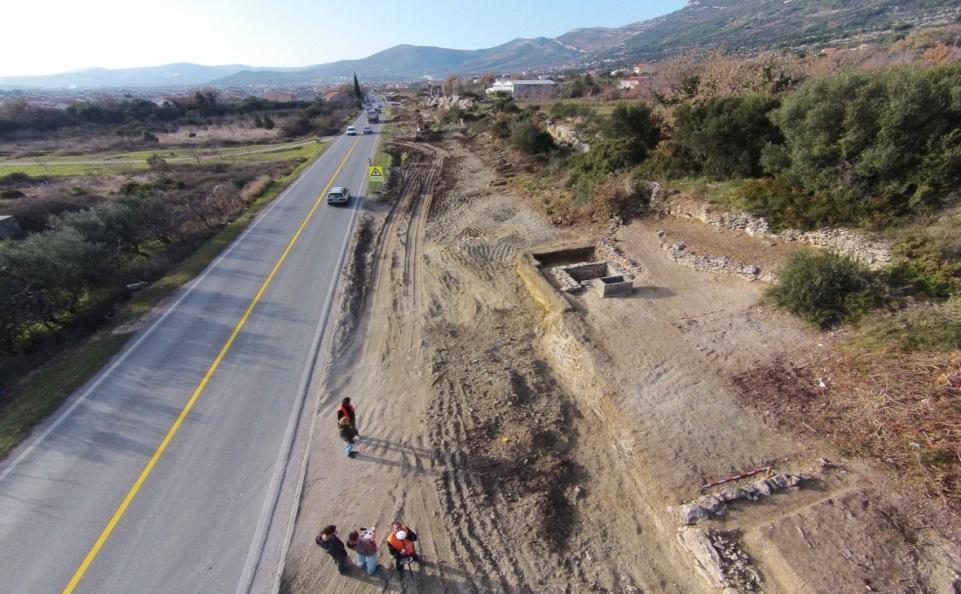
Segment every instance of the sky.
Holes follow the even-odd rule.
[[[147,2],[132,0],[12,0],[3,8],[4,31],[0,38],[0,76],[50,74],[93,67],[124,68],[187,62],[210,65],[227,64],[286,67],[311,65],[350,58],[361,58],[400,43],[467,49],[490,47],[518,37],[557,36],[573,28],[595,26],[616,27],[666,14],[683,7],[686,0],[363,0],[359,1],[307,0],[166,0]]]

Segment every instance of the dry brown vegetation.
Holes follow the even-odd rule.
[[[25,233],[45,230],[50,216],[85,209],[114,197],[123,186],[130,184],[150,185],[164,179],[171,180],[168,190],[174,200],[187,202],[190,195],[203,195],[218,184],[238,185],[242,187],[255,178],[267,180],[257,182],[257,191],[253,192],[245,188],[244,202],[262,191],[271,178],[275,178],[290,170],[297,163],[281,161],[243,165],[233,164],[228,167],[221,164],[187,165],[170,166],[164,171],[146,171],[121,175],[83,176],[28,177],[6,183],[0,189],[20,191],[23,195],[15,198],[0,199],[0,213],[14,216]]]
[[[733,378],[743,400],[763,412],[768,419],[780,426],[801,428],[833,443],[846,455],[870,455],[889,465],[900,477],[913,485],[920,484],[928,495],[939,498],[956,509],[961,509],[961,355],[958,351],[880,356],[873,352],[831,349],[817,355],[802,364],[779,360],[769,365],[741,373]]]

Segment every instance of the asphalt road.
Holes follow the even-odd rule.
[[[338,208],[321,203],[288,251],[291,242],[322,192],[332,183],[360,191],[378,136],[339,137],[284,195],[275,200],[227,251],[155,316],[113,361],[0,465],[0,592],[11,594],[61,592],[72,582],[78,593],[244,592],[252,582],[257,592],[273,581],[284,532],[269,527],[286,524],[291,501],[275,503],[279,487],[298,471],[296,460],[287,465],[293,437],[304,434],[305,389],[359,201]],[[197,398],[161,454],[157,451],[194,394]],[[260,563],[262,549],[273,555],[271,563]],[[249,310],[273,270],[275,275]],[[153,460],[145,479],[136,483]]]

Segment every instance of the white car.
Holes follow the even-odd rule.
[[[371,126],[364,126],[363,130],[363,134],[372,134],[372,130]]]
[[[346,135],[350,136],[354,136],[358,134],[357,133],[355,126],[348,126],[346,130]]]
[[[329,205],[338,205],[347,204],[349,201],[351,196],[349,188],[344,187],[332,187],[328,193],[326,200]]]

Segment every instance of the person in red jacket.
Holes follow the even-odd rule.
[[[402,523],[396,522],[391,526],[386,542],[389,552],[394,557],[396,570],[399,572],[403,571],[404,567],[413,562],[421,563],[421,558],[417,555],[414,543],[417,539],[416,534]]]
[[[338,425],[342,418],[348,418],[352,427],[357,428],[356,415],[355,410],[351,402],[349,397],[344,397],[337,409],[337,417]]]

